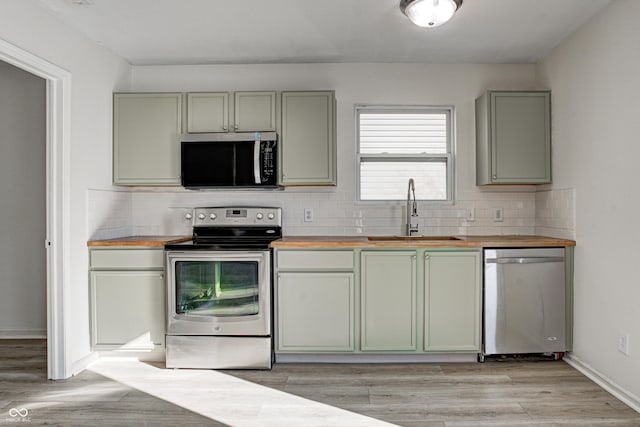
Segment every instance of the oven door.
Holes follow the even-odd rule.
[[[222,335],[245,336],[269,336],[271,332],[271,260],[270,251],[174,251],[170,250],[166,252],[167,282],[167,335]]]

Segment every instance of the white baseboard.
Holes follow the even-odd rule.
[[[4,329],[0,329],[0,339],[47,339],[47,329],[22,329],[16,330]]]
[[[71,370],[71,375],[74,376],[86,369],[89,365],[99,359],[99,354],[96,352],[91,352],[84,357],[79,360],[75,361],[72,365]]]
[[[601,373],[574,355],[570,354],[565,356],[563,360],[599,385],[636,411],[640,413],[640,398],[624,389],[619,386],[606,376]]]

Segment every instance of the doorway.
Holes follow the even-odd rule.
[[[46,81],[41,78],[0,60],[0,201],[0,232],[6,244],[0,245],[0,339],[46,339],[46,250],[44,245],[46,230]]]
[[[70,174],[69,168],[71,85],[71,73],[50,62],[28,52],[19,47],[0,39],[0,60],[45,80],[46,94],[45,195],[45,241],[41,243],[45,247],[46,273],[46,308],[47,362],[48,379],[63,379],[71,376],[71,369],[65,308],[68,304],[68,286],[65,286],[69,269],[65,268],[69,263],[68,257],[70,241],[69,210],[68,204],[70,188],[69,180]]]

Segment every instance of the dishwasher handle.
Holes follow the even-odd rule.
[[[564,262],[564,257],[507,257],[503,258],[496,258],[486,259],[486,263],[493,264],[491,263],[500,264],[530,264],[545,263],[560,262]]]

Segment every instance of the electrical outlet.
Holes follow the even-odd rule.
[[[305,208],[304,211],[304,222],[313,222],[314,215],[313,214],[313,209],[309,208]]]
[[[503,213],[503,208],[501,207],[497,207],[493,209],[493,221],[496,222],[503,222],[504,218]]]
[[[473,208],[467,208],[466,217],[466,221],[471,222],[475,221],[475,208],[471,207]]]
[[[628,356],[629,356],[629,334],[627,333],[622,333],[619,335],[618,342],[618,351]]]

